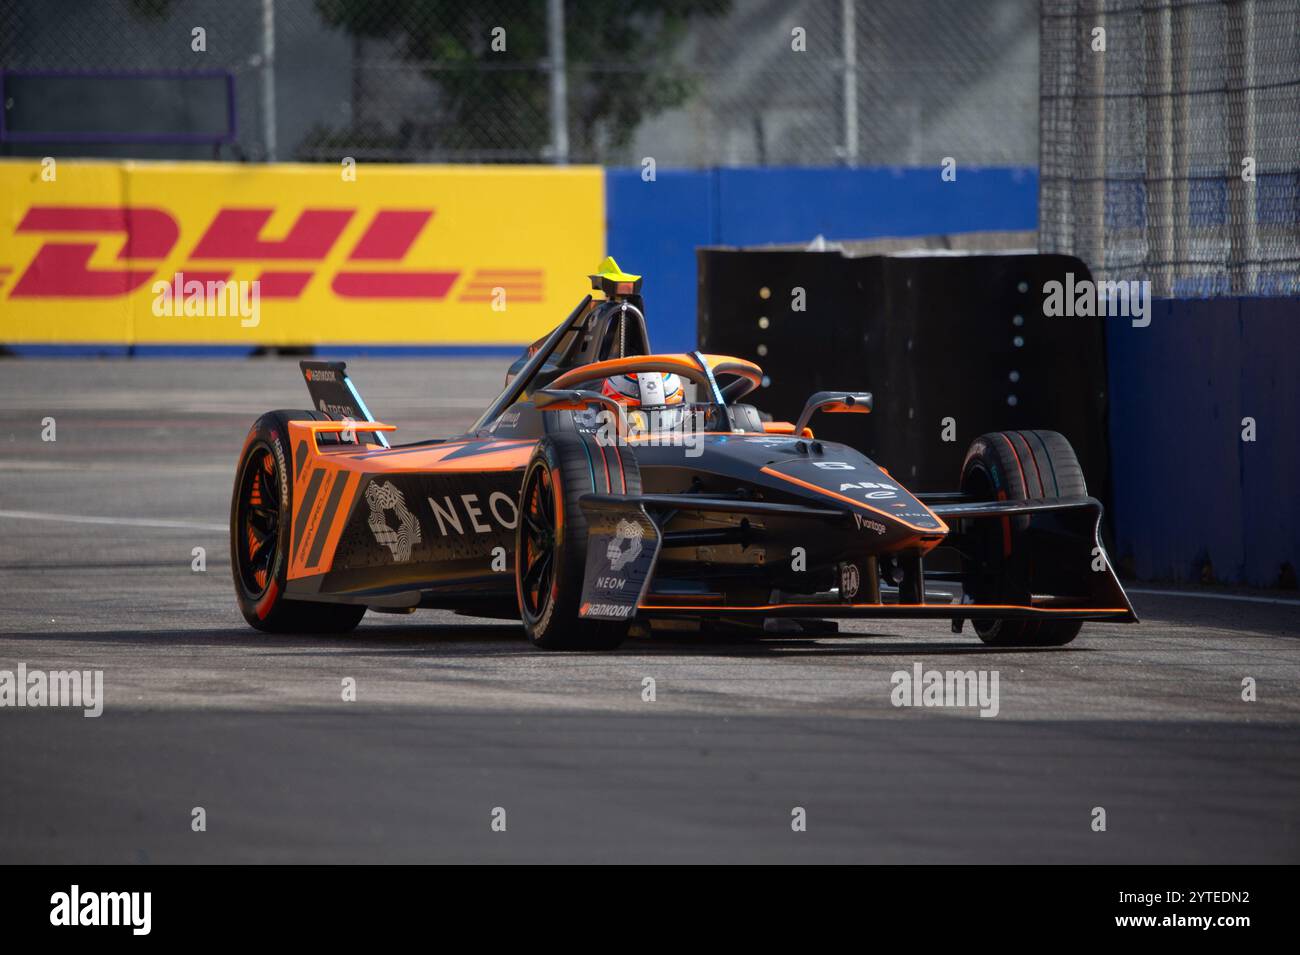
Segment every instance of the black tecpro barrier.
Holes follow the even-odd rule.
[[[1090,277],[1086,264],[1070,256],[1037,254],[849,256],[835,252],[700,249],[698,333],[701,351],[750,359],[763,367],[770,381],[749,399],[780,420],[795,421],[808,395],[823,389],[867,390],[875,395],[872,414],[817,414],[810,424],[818,437],[852,443],[915,491],[955,490],[965,453],[972,439],[989,431],[1038,428],[1059,431],[1074,444],[1091,493],[1108,503],[1107,394],[1104,322],[1129,320],[1043,316],[1044,284],[1072,273],[1076,282]]]

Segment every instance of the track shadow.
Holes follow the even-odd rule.
[[[527,644],[520,624],[431,624],[427,626],[365,625],[353,632],[344,634],[267,634],[245,627],[142,631],[137,629],[120,630],[47,632],[5,634],[0,638],[18,643],[25,641],[50,641],[74,643],[103,642],[126,646],[159,645],[187,647],[203,647],[332,651],[344,649],[373,649],[402,650],[451,644],[462,647],[489,644],[513,643],[526,650]]]
[[[16,648],[25,641],[75,644],[104,643],[139,649],[153,646],[258,650],[264,653],[309,651],[323,655],[382,652],[386,655],[430,656],[441,649],[476,656],[548,652],[531,649],[519,624],[503,623],[409,625],[365,624],[348,634],[267,634],[240,627],[145,631],[135,630],[67,631],[9,634],[0,637]],[[953,635],[950,639],[930,641],[899,641],[896,634],[857,632],[806,637],[709,635],[634,637],[617,650],[601,653],[547,653],[556,656],[596,656],[651,655],[671,657],[800,658],[908,656],[936,656],[1080,652],[1093,652],[1087,645],[1058,648],[1002,648],[985,646],[972,637]]]

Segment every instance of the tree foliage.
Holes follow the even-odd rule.
[[[550,89],[545,66],[547,56],[546,3],[541,0],[484,3],[471,0],[315,0],[324,21],[356,37],[394,40],[402,58],[418,64],[437,92],[430,111],[434,128],[432,144],[487,152],[504,149],[540,155],[550,140]],[[692,91],[689,79],[676,69],[673,57],[693,19],[719,16],[728,10],[731,0],[565,0],[565,31],[569,101],[568,129],[574,154],[598,159],[609,149],[624,146],[644,119],[683,103]],[[493,49],[494,28],[504,28],[504,51]]]

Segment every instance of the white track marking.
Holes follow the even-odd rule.
[[[1126,587],[1126,591],[1131,594],[1137,594],[1174,597],[1187,597],[1288,606],[1300,608],[1300,600],[1268,598],[1250,596],[1193,591],[1146,589],[1141,589]]]
[[[0,518],[39,520],[60,522],[158,528],[218,531],[228,531],[227,525],[179,520],[107,517],[57,514],[46,512],[7,510],[0,510]]]

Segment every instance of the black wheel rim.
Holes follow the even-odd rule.
[[[234,543],[240,579],[246,591],[254,597],[261,597],[269,588],[278,547],[280,520],[280,490],[278,470],[275,459],[267,446],[257,446],[247,459],[240,479],[239,504],[236,525],[238,535]]]
[[[552,597],[557,544],[556,519],[553,483],[548,469],[543,466],[535,468],[530,474],[525,489],[520,517],[522,530],[520,551],[517,561],[523,609],[531,620],[542,617]]]

